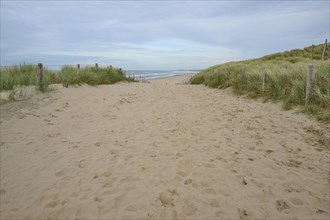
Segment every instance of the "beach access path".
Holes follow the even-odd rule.
[[[279,104],[236,96],[228,89],[224,90],[210,89],[204,86],[185,85],[181,82],[188,76],[181,76],[152,80],[148,83],[122,83],[92,87],[87,85],[58,89],[47,94],[38,94],[23,101],[1,104],[1,182],[0,186],[1,206],[1,219],[193,219],[329,219],[329,138],[326,126],[304,115],[289,111],[282,111]]]

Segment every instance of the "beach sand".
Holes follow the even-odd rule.
[[[194,219],[329,219],[329,138],[326,126],[304,115],[281,110],[280,104],[267,103],[233,95],[230,89],[223,90],[211,89],[201,86],[183,85],[186,76],[152,80],[148,83],[123,83],[93,87],[85,85],[80,87],[60,88],[50,93],[33,95],[26,100],[1,104],[1,219]]]

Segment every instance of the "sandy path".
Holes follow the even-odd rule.
[[[38,95],[25,102],[9,103],[1,105],[1,219],[44,218],[64,219],[68,218],[107,219],[131,218],[148,219],[174,218],[181,219],[276,219],[329,219],[329,140],[324,126],[302,115],[281,111],[279,105],[255,101],[235,96],[228,90],[215,90],[204,87],[176,84],[184,79],[176,77],[153,81],[149,84],[122,84],[94,87],[62,88],[48,95]]]

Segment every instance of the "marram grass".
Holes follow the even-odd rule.
[[[12,90],[17,86],[21,86],[38,85],[37,73],[38,69],[37,65],[29,64],[20,64],[22,65],[18,65],[9,67],[1,68],[0,71],[0,91],[3,91]],[[46,68],[44,68],[44,82],[47,86],[50,82],[54,83],[58,83],[56,80],[57,76],[56,75],[53,71],[51,71]]]
[[[306,57],[308,56],[306,48],[303,50],[297,50],[271,55],[257,59],[238,62],[232,62],[214,66],[207,69],[194,76],[191,80],[191,84],[203,84],[209,87],[222,89],[223,88],[232,87],[234,92],[239,95],[246,94],[253,98],[262,97],[265,101],[269,100],[282,101],[284,110],[292,109],[295,106],[300,106],[303,112],[310,114],[322,121],[330,122],[330,63],[328,58],[326,61],[316,60],[312,61]],[[306,89],[306,83],[308,71],[308,64],[312,63],[314,67],[311,93],[308,99],[307,105],[305,105]],[[263,85],[263,76],[266,74],[264,88]],[[302,56],[295,57],[296,53]],[[320,58],[319,54],[313,55]]]
[[[68,65],[63,66],[58,73],[50,70],[46,68],[43,68],[43,80],[42,84],[39,84],[37,76],[38,69],[37,65],[29,64],[23,64],[15,66],[0,69],[0,91],[13,90],[17,87],[24,86],[35,85],[38,90],[43,91],[47,91],[50,84],[62,84],[66,87],[73,85],[80,85],[85,83],[90,85],[111,84],[121,81],[134,81],[134,78],[126,77],[124,73],[121,69],[110,67],[104,67],[106,68],[99,67],[98,71],[96,71],[95,67],[89,66],[80,69],[80,73],[78,76],[76,68]]]

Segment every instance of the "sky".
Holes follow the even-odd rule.
[[[1,66],[25,63],[41,63],[50,67],[79,64],[84,65],[97,63],[101,66],[111,65],[128,70],[162,70],[185,69],[203,69],[218,64],[233,61],[255,58],[274,53],[322,43],[330,37],[329,30],[329,0],[262,1],[230,1],[218,0],[208,1],[184,0],[142,1],[126,1],[113,0],[93,1],[59,0],[55,1],[1,0]]]

